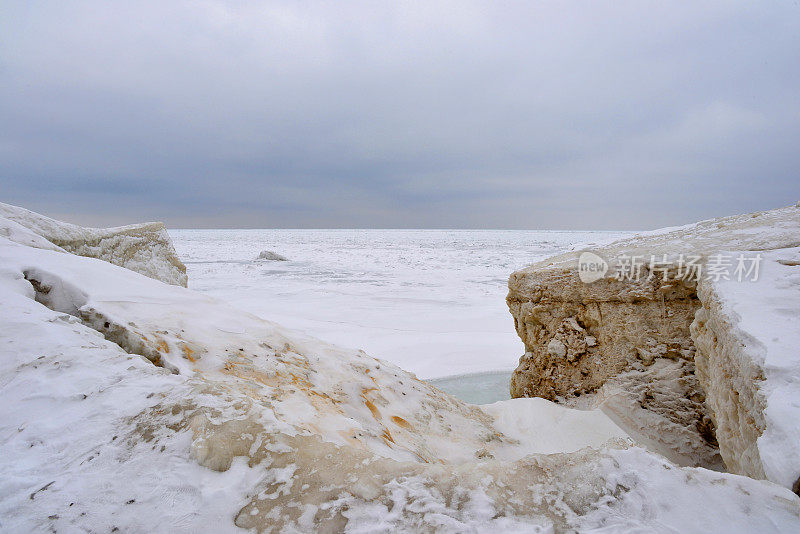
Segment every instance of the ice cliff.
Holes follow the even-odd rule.
[[[301,335],[185,288],[169,285],[96,259],[71,255],[39,241],[36,233],[0,220],[10,231],[0,241],[0,456],[0,531],[234,532],[243,528],[258,532],[565,532],[653,531],[666,532],[796,531],[800,526],[800,500],[791,491],[769,482],[677,465],[632,443],[624,432],[600,411],[575,411],[542,399],[515,399],[483,408],[461,402],[387,362]]]
[[[607,264],[607,270],[585,284],[578,270],[585,251],[575,251],[543,261],[511,275],[507,301],[526,351],[512,377],[511,392],[514,397],[540,396],[572,405],[600,407],[639,442],[683,465],[699,465],[772,480],[791,488],[799,474],[800,416],[789,400],[798,383],[798,345],[800,298],[791,276],[798,277],[792,258],[800,241],[800,207],[795,206],[764,212],[713,219],[685,226],[646,233],[590,251]],[[760,272],[736,272],[738,258],[759,264]],[[635,276],[630,276],[635,258],[642,258]],[[742,317],[775,318],[743,323]],[[770,448],[769,461],[764,465],[764,447]]]
[[[87,228],[53,219],[20,207],[0,203],[0,218],[10,221],[0,225],[0,234],[14,240],[11,227],[19,225],[30,230],[36,235],[68,252],[79,255],[100,259],[135,271],[149,277],[174,285],[187,286],[186,268],[177,255],[170,238],[163,223],[157,222],[144,223],[112,228]],[[26,243],[31,246],[43,246],[42,244]]]
[[[716,424],[716,433],[722,456],[731,471],[757,478],[765,478],[800,491],[800,368],[800,247],[764,252],[758,280],[748,284],[738,283],[734,280],[702,280],[697,289],[701,306],[691,327],[692,336],[698,348],[696,359],[697,374],[707,393],[707,401]]]

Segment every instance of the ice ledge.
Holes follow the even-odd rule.
[[[0,217],[10,221],[0,225],[0,233],[17,242],[38,248],[50,248],[49,243],[72,254],[100,259],[172,285],[187,286],[186,266],[179,259],[163,222],[150,222],[110,228],[88,228],[56,220],[17,206],[0,203]],[[29,230],[44,239],[46,243],[20,231],[20,226]]]
[[[798,475],[792,456],[798,452],[800,419],[786,410],[772,418],[785,437],[771,439],[769,410],[760,417],[759,401],[745,398],[764,394],[756,383],[762,375],[754,352],[728,365],[724,359],[733,357],[727,347],[712,347],[690,330],[696,311],[715,314],[703,327],[720,330],[707,334],[733,346],[738,342],[727,323],[736,323],[734,312],[713,304],[711,296],[698,296],[697,282],[649,272],[646,264],[637,280],[616,280],[615,267],[623,256],[697,256],[701,265],[724,251],[748,252],[748,256],[800,246],[800,208],[793,206],[774,210],[708,220],[682,227],[659,230],[622,240],[592,251],[608,262],[608,273],[593,283],[582,282],[577,269],[580,250],[539,262],[510,276],[507,302],[526,351],[511,379],[511,396],[539,396],[581,406],[602,406],[625,430],[681,465],[697,465],[715,468],[718,437],[728,470],[760,478],[767,477],[791,488]],[[798,301],[789,299],[789,290],[784,288],[783,305],[768,305],[758,293],[741,298],[742,309],[758,316],[780,308],[784,322],[797,313]],[[796,321],[774,337],[796,341],[773,351],[790,361],[799,361]],[[762,464],[765,445],[783,443],[771,457],[775,468]],[[774,383],[790,380],[794,372],[785,367],[775,370]],[[763,338],[764,321],[752,324],[748,335]],[[770,268],[798,269],[787,260]],[[740,287],[760,288],[762,283],[738,282]],[[705,365],[704,374],[695,372],[695,364]],[[715,431],[714,421],[725,428]]]
[[[797,493],[800,488],[800,331],[800,248],[788,248],[763,253],[758,280],[753,281],[721,280],[702,280],[698,287],[698,295],[702,305],[691,327],[692,337],[698,349],[696,359],[698,377],[706,392],[706,397],[716,423],[721,455],[731,471],[755,478],[764,478],[793,489]]]

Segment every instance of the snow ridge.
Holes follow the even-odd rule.
[[[177,255],[163,222],[152,222],[105,229],[87,228],[55,220],[20,207],[0,203],[0,235],[5,235],[15,241],[20,238],[11,237],[12,230],[18,237],[20,227],[26,228],[61,249],[78,255],[96,258],[124,267],[169,284],[187,286],[186,268]],[[40,240],[29,239],[28,245],[43,248],[50,248]]]

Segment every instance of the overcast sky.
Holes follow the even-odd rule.
[[[160,219],[172,227],[300,227],[607,229],[647,229],[721,215],[786,206],[800,200],[800,5],[797,1],[697,2],[416,2],[12,2],[0,3],[0,200],[82,224],[108,225]]]

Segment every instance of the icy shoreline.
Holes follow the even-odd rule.
[[[789,490],[768,482],[694,468],[681,468],[636,445],[603,412],[571,410],[542,399],[517,399],[480,407],[462,402],[390,363],[293,332],[213,298],[182,287],[168,285],[101,260],[23,244],[36,237],[17,228],[18,243],[0,236],[0,436],[0,529],[12,531],[64,530],[173,532],[178,531],[329,531],[542,532],[643,530],[652,531],[793,531],[800,527],[800,500]]]

